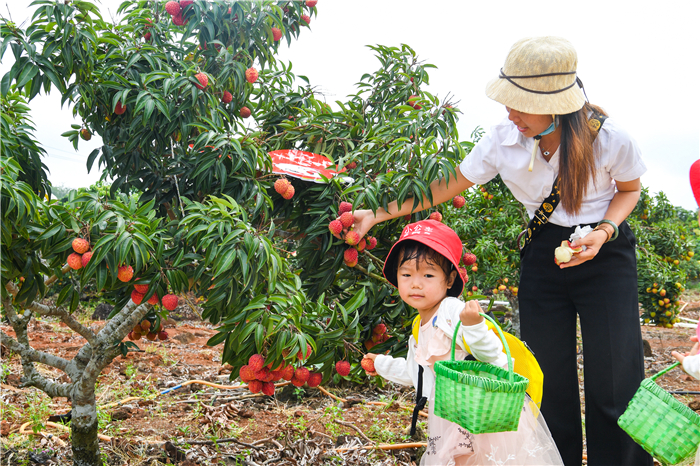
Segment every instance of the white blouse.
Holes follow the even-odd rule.
[[[506,118],[481,139],[471,152],[460,164],[460,169],[465,178],[476,184],[484,184],[499,174],[516,199],[523,204],[531,219],[543,200],[550,194],[554,179],[558,176],[560,155],[558,149],[547,163],[539,149],[536,156],[533,171],[529,173],[528,168],[534,144],[534,138],[526,138],[519,132],[514,124]],[[568,214],[561,205],[556,208],[548,220],[554,224],[565,227],[569,227],[587,223],[596,223],[603,219],[609,204],[615,193],[615,180],[623,182],[635,180],[645,173],[647,169],[641,158],[640,151],[636,143],[626,131],[619,127],[612,118],[607,118],[604,123],[594,143],[594,151],[597,156],[596,174],[589,184],[588,190],[583,200],[580,213],[575,216]]]

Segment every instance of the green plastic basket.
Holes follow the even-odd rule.
[[[453,336],[450,361],[437,361],[434,366],[436,377],[434,401],[434,411],[436,415],[458,424],[474,434],[502,432],[517,430],[521,413],[523,409],[525,393],[530,380],[513,371],[513,361],[508,347],[500,327],[489,317],[482,313],[480,314],[494,323],[506,351],[508,362],[508,370],[481,361],[454,361],[455,345],[460,322],[457,323]]]
[[[643,381],[622,415],[618,420],[618,425],[648,452],[663,464],[670,465],[681,463],[694,455],[700,443],[700,416],[692,410],[677,400],[669,393],[657,385],[654,380],[680,364],[678,362]]]

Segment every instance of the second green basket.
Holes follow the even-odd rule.
[[[628,405],[626,410],[618,420],[618,424],[639,444],[648,452],[663,464],[672,465],[684,462],[694,455],[700,443],[700,416],[691,409],[677,400],[653,381],[681,363],[676,363],[651,377],[643,380],[639,388]]]
[[[434,396],[434,411],[436,415],[456,423],[475,434],[500,432],[517,430],[521,413],[523,409],[525,393],[529,383],[528,379],[514,372],[512,357],[500,327],[489,317],[482,313],[484,317],[494,323],[506,351],[508,362],[508,370],[494,365],[478,361],[454,361],[455,345],[460,322],[457,323],[453,336],[450,361],[437,361],[434,366],[436,377]]]

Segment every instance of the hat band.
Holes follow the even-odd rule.
[[[505,75],[501,67],[499,78],[501,79],[505,79],[515,86],[525,91],[538,94],[554,94],[562,92],[569,89],[578,83],[582,87],[581,81],[577,76],[576,80],[572,84],[561,89],[556,90],[552,91],[541,91],[537,90],[529,89],[520,85],[513,81],[513,79],[519,79],[534,78],[554,76],[577,74],[575,71],[569,72],[565,72],[551,73],[536,75],[511,76]]]

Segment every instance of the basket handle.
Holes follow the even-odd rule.
[[[670,366],[654,375],[649,378],[653,381],[657,378],[663,375],[673,369],[679,365],[680,365],[680,362],[676,362]]]
[[[508,362],[509,381],[512,385],[514,381],[513,361],[511,356],[510,351],[504,336],[500,327],[494,320],[484,313],[478,313],[493,324],[498,333],[504,348],[505,349]],[[455,348],[458,331],[461,324],[461,320],[458,320],[454,332],[451,347],[451,361],[455,361]],[[675,367],[675,365],[656,375],[657,376]]]

